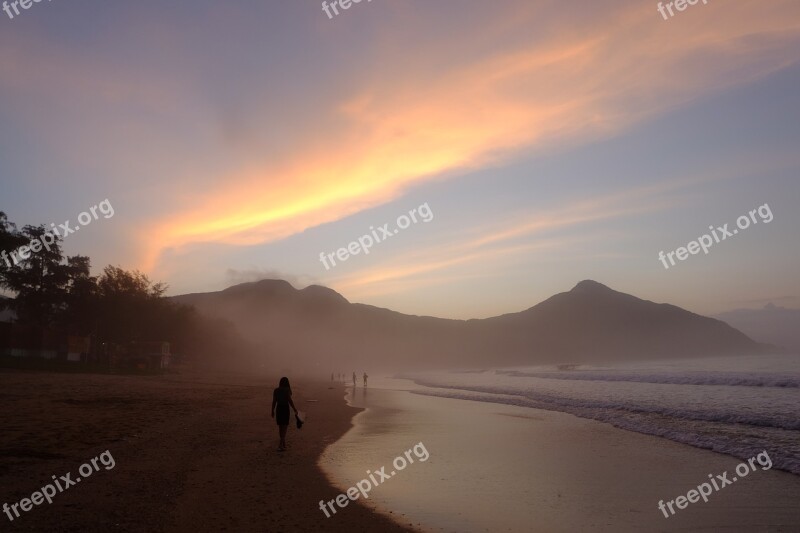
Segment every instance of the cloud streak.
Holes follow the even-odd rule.
[[[790,2],[740,2],[715,6],[667,24],[638,8],[617,8],[598,15],[604,20],[563,31],[566,36],[488,52],[481,59],[464,58],[432,79],[415,79],[402,70],[386,69],[358,81],[358,88],[346,101],[331,102],[328,122],[338,124],[320,145],[300,147],[281,162],[231,172],[220,189],[208,191],[206,197],[174,215],[158,220],[147,233],[152,244],[147,251],[148,266],[154,266],[163,250],[199,242],[251,245],[275,241],[397,198],[414,185],[510,159],[519,153],[616,133],[638,121],[734,83],[758,78],[793,63],[797,57],[798,19],[786,15],[800,9]],[[424,56],[424,51],[406,48],[403,53]]]
[[[250,143],[264,148],[237,153],[211,133],[217,113],[195,58],[187,68],[166,71],[154,65],[178,65],[178,50],[195,37],[170,26],[170,20],[145,23],[157,42],[170,44],[166,59],[139,58],[140,72],[109,61],[99,52],[52,44],[43,34],[1,37],[0,90],[23,103],[27,112],[38,106],[45,112],[27,113],[36,137],[51,135],[47,148],[79,173],[87,169],[97,176],[116,168],[106,179],[124,183],[141,174],[146,185],[137,200],[149,202],[131,226],[139,266],[150,272],[180,249],[207,243],[248,246],[274,242],[396,199],[414,187],[531,154],[619,134],[632,125],[728,87],[762,77],[797,62],[800,7],[795,1],[775,0],[766,3],[753,0],[706,6],[664,23],[653,7],[617,2],[565,10],[560,2],[519,0],[465,20],[471,38],[468,44],[425,18],[452,16],[456,3],[411,10],[399,4],[384,8],[398,11],[420,39],[410,40],[389,23],[390,16],[371,19],[380,38],[362,42],[371,53],[354,55],[349,84],[340,80],[334,68],[317,77],[318,86],[336,85],[337,90],[320,90],[313,104],[295,96],[283,105],[298,122],[284,125],[266,122],[266,115],[275,110],[268,78],[246,72],[242,98],[230,104],[252,126],[264,122]],[[283,146],[267,131],[284,129],[294,142]],[[53,86],[59,88],[59,97],[46,101]],[[117,33],[128,35],[135,33],[130,27]],[[228,16],[247,16],[247,9]],[[157,47],[144,43],[149,54]],[[187,132],[196,121],[199,131]],[[156,195],[156,183],[165,189]],[[91,163],[82,155],[92,153]]]

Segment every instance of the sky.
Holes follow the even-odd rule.
[[[243,281],[283,278],[300,288],[313,283],[331,287],[350,300],[415,314],[457,318],[479,318],[523,310],[588,278],[657,303],[665,301],[704,315],[774,303],[800,309],[798,210],[800,195],[800,5],[794,0],[702,1],[665,20],[655,2],[577,2],[522,0],[362,1],[329,18],[318,1],[267,0],[139,2],[57,1],[36,3],[12,18],[0,10],[0,208],[16,224],[76,224],[79,214],[106,200],[114,216],[99,216],[63,240],[67,255],[90,255],[95,275],[111,263],[169,284],[169,294],[215,291]],[[726,224],[738,232],[682,260],[676,250]],[[747,228],[736,228],[741,215],[751,219]]]

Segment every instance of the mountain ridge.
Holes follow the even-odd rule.
[[[190,294],[172,297],[177,302],[195,306],[202,313],[231,320],[246,338],[267,346],[275,358],[287,353],[299,365],[321,366],[320,357],[333,369],[339,366],[361,368],[423,366],[428,367],[544,364],[549,363],[575,363],[769,352],[770,347],[756,342],[720,320],[699,315],[670,304],[653,302],[617,291],[593,280],[582,280],[569,291],[556,294],[525,310],[487,318],[462,320],[405,314],[389,309],[351,302],[334,290],[320,285],[296,289],[284,280],[264,280],[237,285],[218,292]]]

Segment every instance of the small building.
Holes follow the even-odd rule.
[[[69,335],[67,339],[67,361],[76,362],[88,362],[90,352],[91,342],[90,337],[77,336],[73,335]]]
[[[56,359],[65,340],[64,336],[58,331],[31,325],[2,322],[0,326],[0,355],[9,356],[15,358],[27,358]]]
[[[163,341],[145,341],[141,342],[132,343],[128,357],[134,364],[137,369],[146,370],[166,369],[170,366],[171,358],[170,343]]]

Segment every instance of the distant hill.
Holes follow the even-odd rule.
[[[776,306],[770,303],[762,309],[741,309],[728,312],[717,315],[718,318],[727,322],[758,341],[767,342],[780,346],[789,351],[800,353],[800,309],[792,309]]]
[[[658,304],[615,291],[595,281],[582,281],[570,291],[558,294],[525,311],[485,319],[455,320],[409,315],[367,305],[351,303],[335,291],[321,286],[310,286],[299,291],[283,280],[263,280],[234,286],[219,292],[176,296],[173,300],[194,306],[202,313],[231,320],[249,339],[267,344],[269,352],[292,360],[295,364],[324,371],[383,367],[391,370],[415,367],[514,365],[546,363],[570,363],[756,353],[770,349],[721,321],[698,315],[668,304]]]

